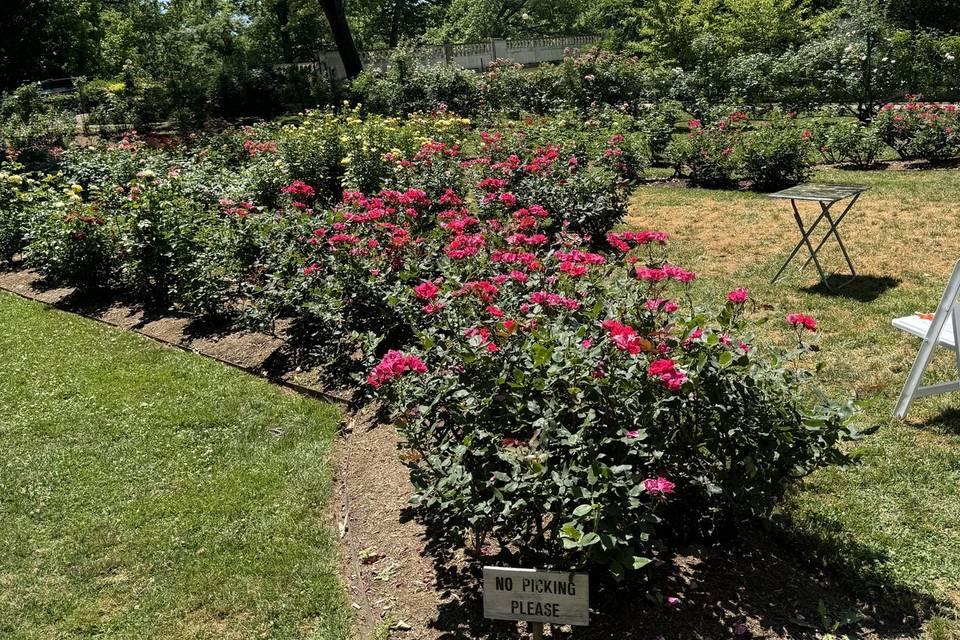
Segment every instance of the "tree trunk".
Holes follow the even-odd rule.
[[[401,24],[403,20],[403,5],[406,0],[394,0],[391,15],[391,23],[388,41],[388,48],[394,48],[397,46],[399,39],[399,35]]]
[[[288,64],[293,62],[293,55],[292,44],[289,29],[289,8],[287,0],[277,0],[273,6],[273,10],[277,21],[278,29],[278,35],[280,40],[283,62]]]
[[[335,44],[342,60],[347,78],[352,79],[362,71],[362,63],[351,32],[346,16],[343,0],[319,0],[328,21]]]

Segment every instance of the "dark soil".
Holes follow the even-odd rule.
[[[817,638],[840,622],[837,633],[867,640],[897,640],[921,637],[923,624],[916,612],[924,597],[864,582],[835,569],[825,569],[819,558],[809,556],[809,544],[764,533],[755,526],[744,526],[734,541],[708,548],[691,547],[672,557],[660,558],[646,574],[618,586],[592,574],[590,627],[548,629],[548,638],[668,640],[739,638],[788,639]],[[370,411],[350,420],[336,447],[337,498],[336,519],[341,538],[342,566],[355,616],[354,638],[380,637],[426,639],[483,638],[493,640],[517,638],[522,625],[484,620],[479,582],[483,560],[477,561],[460,551],[449,553],[433,547],[427,529],[408,502],[413,490],[400,457],[399,439],[393,427],[376,423]]]

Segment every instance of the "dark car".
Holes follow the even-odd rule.
[[[45,94],[51,94],[72,93],[76,91],[73,79],[68,77],[69,78],[62,78],[42,80],[37,83],[41,91]]]

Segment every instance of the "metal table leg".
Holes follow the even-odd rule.
[[[811,254],[811,258],[807,262],[814,261],[822,281],[826,281],[822,268],[810,241],[810,236],[815,230],[821,221],[826,215],[826,210],[822,211],[820,215],[807,230],[804,228],[802,216],[800,214],[795,200],[791,199],[791,204],[794,214],[795,220],[802,236],[801,240],[796,246],[771,281],[774,284],[802,247],[806,245]]]
[[[850,270],[850,278],[837,288],[842,287],[850,283],[857,275],[854,267],[844,244],[839,234],[838,227],[843,219],[851,209],[859,197],[857,193],[847,205],[841,214],[834,220],[830,214],[830,210],[833,203],[828,204],[820,202],[822,213],[826,218],[830,227],[828,231],[818,244],[814,250],[814,254],[818,253],[832,234],[834,236],[841,250],[843,256]],[[825,279],[822,283],[829,289],[835,289],[829,285]],[[807,267],[813,256],[804,263],[803,267]]]
[[[826,242],[831,234],[835,236],[842,249],[844,256],[853,275],[856,275],[852,264],[837,230],[839,225],[858,199],[860,194],[856,194],[848,204],[840,215],[835,220],[830,216],[829,211],[832,205],[826,205],[822,202],[820,203],[823,213],[827,218],[831,228],[817,246],[815,250],[818,252]],[[809,257],[804,266],[808,265],[810,261]]]

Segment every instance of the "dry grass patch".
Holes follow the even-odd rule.
[[[891,318],[935,308],[954,264],[960,257],[960,172],[855,172],[831,170],[819,173],[814,180],[870,186],[841,225],[841,233],[860,278],[838,293],[821,288],[813,264],[799,275],[796,268],[806,259],[795,261],[776,285],[769,281],[800,237],[788,202],[752,193],[691,189],[667,185],[646,185],[636,189],[626,224],[633,228],[660,229],[671,233],[670,259],[700,273],[694,287],[694,300],[721,302],[727,290],[745,285],[760,307],[753,311],[761,338],[786,345],[793,337],[782,321],[784,314],[797,310],[813,314],[820,324],[822,372],[819,379],[826,393],[837,398],[854,396],[861,402],[860,422],[879,425],[881,430],[862,444],[860,464],[846,471],[830,470],[816,474],[785,506],[786,528],[813,544],[813,552],[851,574],[887,589],[907,589],[930,596],[948,609],[955,605],[956,585],[960,584],[960,394],[919,400],[905,424],[889,416],[920,343],[890,327]],[[955,369],[950,353],[938,354],[927,381],[949,380]],[[841,271],[842,258],[831,240],[822,253],[826,267]],[[803,211],[816,216],[817,205],[806,204]]]

